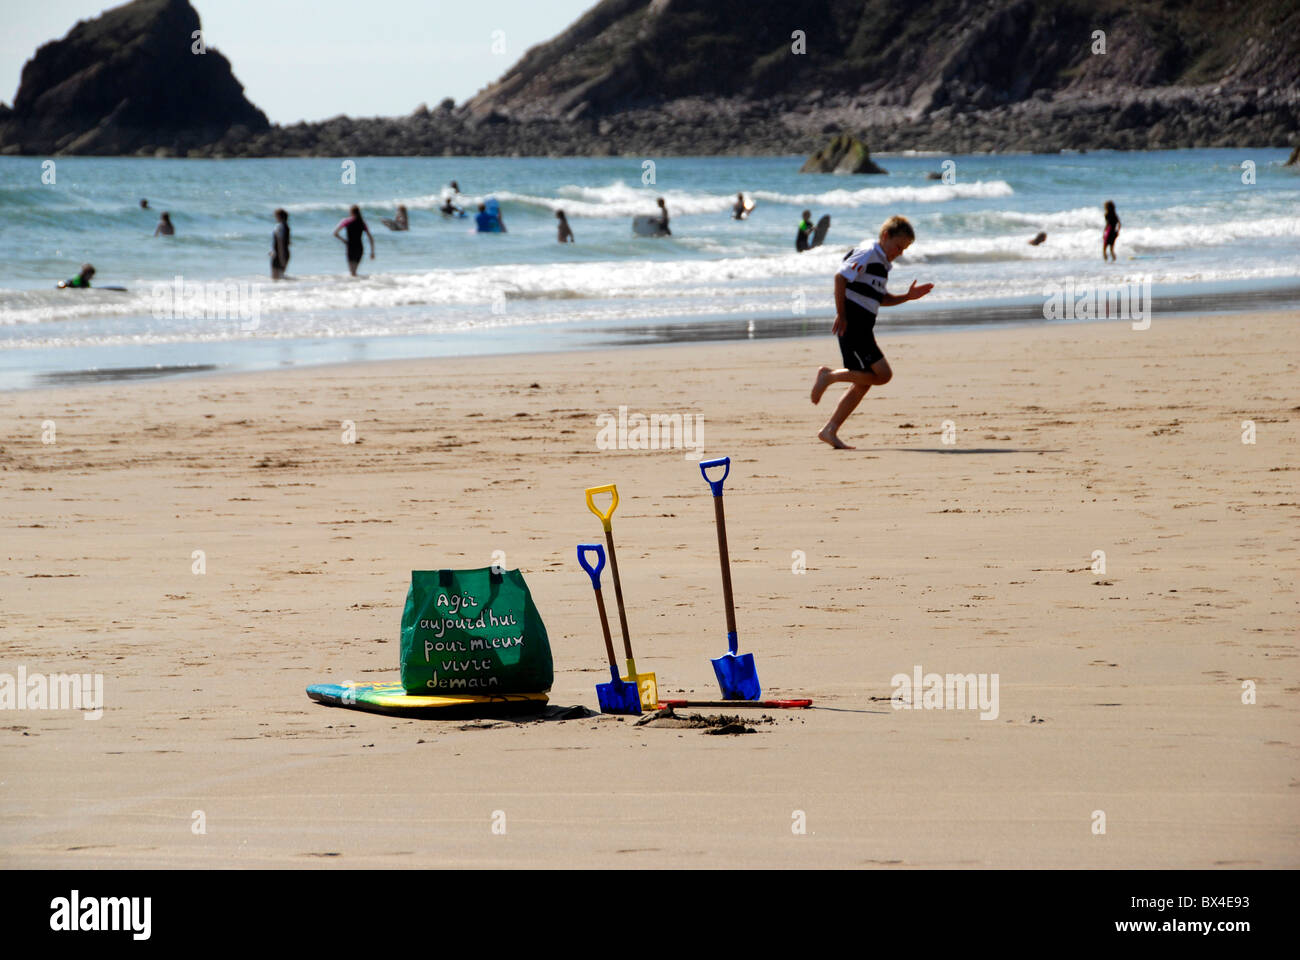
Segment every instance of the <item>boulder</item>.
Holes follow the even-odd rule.
[[[182,155],[189,149],[218,142],[236,125],[257,133],[269,128],[267,117],[247,100],[226,58],[210,46],[198,53],[199,16],[187,0],[133,0],[90,20],[78,22],[63,39],[42,45],[24,67],[12,110],[0,116],[0,148],[14,146],[27,155],[57,152],[106,155],[132,154],[150,143]]]
[[[870,158],[868,147],[865,143],[848,134],[840,134],[833,138],[825,147],[811,155],[798,172],[805,173],[870,174],[884,174],[888,172],[874,163]]]

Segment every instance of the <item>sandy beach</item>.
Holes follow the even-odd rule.
[[[0,673],[103,673],[103,718],[52,710],[0,710],[0,865],[8,867],[1300,867],[1300,661],[1296,660],[1300,434],[1295,312],[1155,318],[1147,331],[1101,322],[931,334],[880,332],[895,380],[874,390],[840,433],[859,450],[836,453],[814,438],[842,388],[813,408],[807,395],[818,363],[839,363],[832,338],[365,364],[0,393]],[[596,706],[594,684],[608,678],[590,584],[574,560],[575,544],[601,538],[583,488],[617,482],[622,501],[613,521],[638,663],[669,693],[717,696],[709,659],[726,648],[712,502],[690,450],[598,450],[598,415],[630,412],[702,416],[704,457],[732,456],[726,503],[741,650],[753,652],[767,695],[815,697],[815,710],[771,712],[752,735],[718,736],[606,717],[528,723],[407,720],[316,705],[303,692],[310,682],[397,679],[399,622],[411,569],[488,566],[497,550],[524,572],[550,634],[556,671],[551,704]],[[893,710],[891,677],[925,671],[998,675],[997,718],[966,709]]]

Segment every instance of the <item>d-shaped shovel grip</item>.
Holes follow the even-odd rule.
[[[577,556],[579,563],[589,576],[595,591],[600,591],[600,574],[604,567],[606,560],[604,548],[601,544],[578,544],[577,549]],[[586,556],[587,552],[595,552],[597,561],[594,567],[588,563]]]
[[[729,456],[706,461],[701,461],[699,465],[702,475],[711,488],[713,496],[717,498],[723,496],[723,484],[729,475],[730,461]],[[725,467],[722,477],[716,480],[710,479],[707,470],[719,466]]]
[[[612,516],[619,503],[619,499],[615,483],[591,488],[585,491],[587,504],[591,512],[601,519],[605,531],[610,532],[612,528],[611,523]],[[596,506],[593,500],[593,495],[609,492],[612,499],[607,512],[602,513]]]

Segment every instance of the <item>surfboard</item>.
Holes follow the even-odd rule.
[[[407,227],[403,227],[395,220],[388,218],[381,218],[381,223],[390,230],[397,231],[404,231],[408,229]]]
[[[809,244],[809,250],[822,244],[825,239],[831,223],[831,218],[829,214],[826,214],[817,222],[813,236]]]
[[[400,682],[380,683],[322,683],[309,685],[305,690],[310,699],[326,705],[396,716],[442,719],[506,715],[540,711],[548,704],[548,693],[538,693],[490,695],[469,695],[427,696],[407,694]]]
[[[633,217],[632,228],[634,233],[641,236],[665,236],[662,226],[662,221],[659,216],[647,215]]]

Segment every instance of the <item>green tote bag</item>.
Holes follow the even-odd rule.
[[[469,570],[413,571],[401,625],[401,681],[407,693],[431,696],[485,695],[546,692],[553,683],[553,662],[546,630],[521,571],[488,567]]]

